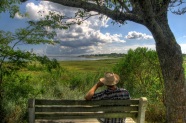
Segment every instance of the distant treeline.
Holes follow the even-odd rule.
[[[92,54],[82,55],[77,56],[79,57],[122,57],[126,55],[125,53],[112,53],[108,54]],[[186,54],[182,54],[184,58],[185,56],[186,58]]]
[[[95,54],[81,55],[77,57],[122,57],[127,54],[121,53],[111,53],[109,54]]]

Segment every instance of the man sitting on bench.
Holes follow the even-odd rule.
[[[100,78],[98,82],[89,90],[85,97],[86,100],[123,100],[130,99],[130,95],[128,91],[126,90],[127,89],[119,88],[115,85],[119,82],[120,78],[118,75],[111,72],[106,72],[103,78]],[[103,123],[124,123],[125,121],[125,119],[119,118],[107,118],[102,120]],[[107,89],[100,92],[96,93],[95,92],[98,88],[103,86],[103,85],[107,86]]]

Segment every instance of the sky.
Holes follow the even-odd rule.
[[[155,50],[155,42],[151,33],[147,28],[142,25],[132,22],[127,21],[127,24],[122,25],[116,24],[112,25],[112,20],[104,16],[101,21],[99,18],[101,16],[94,16],[86,20],[80,25],[75,25],[71,26],[68,30],[57,30],[57,35],[56,39],[60,41],[60,44],[54,45],[21,45],[23,44],[18,45],[19,48],[28,51],[33,50],[36,54],[53,56],[57,55],[66,56],[72,55],[93,54],[118,53],[126,53],[130,49],[135,49],[138,47],[146,47],[149,49]],[[65,15],[71,16],[73,17],[75,12],[77,12],[78,8],[66,7],[58,4],[45,1],[40,1],[30,0],[20,5],[21,12],[26,12],[29,14],[29,18],[24,18],[17,14],[14,19],[10,18],[8,13],[0,13],[0,30],[10,31],[14,31],[16,29],[26,27],[26,21],[30,20],[38,20],[42,17],[37,12],[42,11],[44,15],[49,13],[49,11],[53,11],[61,13]],[[185,22],[186,18],[186,14],[182,15],[175,15],[169,12],[168,17],[170,27],[175,36],[176,39],[182,50],[182,53],[186,53],[186,28],[185,30],[186,24]]]

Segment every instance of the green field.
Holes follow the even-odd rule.
[[[77,61],[61,61],[59,62],[61,66],[62,67],[66,69],[71,71],[75,71],[77,70],[79,72],[98,72],[99,70],[103,70],[108,71],[112,70],[112,68],[122,59],[120,58],[117,58],[113,59],[109,59],[97,60],[93,60]],[[185,70],[186,68],[186,56],[184,56],[183,59],[183,66]],[[186,69],[185,71],[185,77],[186,75]]]
[[[84,96],[91,87],[98,81],[101,76],[103,78],[104,72],[108,71],[115,72],[113,68],[114,67],[119,65],[121,58],[117,58],[115,59],[96,60],[84,61],[59,61],[61,68],[54,69],[50,72],[43,68],[37,63],[29,65],[27,69],[22,69],[16,74],[11,76],[7,76],[6,81],[3,86],[4,86],[4,98],[3,102],[6,113],[6,117],[7,121],[19,122],[22,123],[22,121],[26,122],[27,112],[27,102],[29,98],[33,98],[56,99],[84,99]],[[148,71],[150,67],[142,68],[143,72],[140,79],[142,78],[145,80],[141,81],[134,75],[138,72],[139,66],[127,70],[134,70],[134,73],[128,71],[125,74],[125,78],[121,82],[125,81],[124,85],[120,86],[127,89],[130,93],[132,98],[138,98],[144,96],[148,98],[148,105],[146,115],[146,120],[152,122],[164,122],[165,112],[162,95],[163,95],[162,87],[162,83],[158,81],[158,78],[153,75],[149,77],[146,75],[150,75]],[[183,66],[186,70],[186,57],[184,57]],[[132,65],[136,65],[136,59]],[[148,70],[145,74],[143,70]],[[127,66],[122,69],[126,69]],[[132,66],[130,63],[129,67]]]
[[[183,59],[183,66],[185,71],[184,72],[186,77],[186,56],[184,56]]]
[[[111,59],[97,60],[77,61],[61,61],[60,63],[61,67],[65,68],[72,71],[76,71],[76,70],[80,72],[96,72],[100,70],[110,71],[112,68],[113,67],[119,62],[120,58],[114,58],[116,59]]]

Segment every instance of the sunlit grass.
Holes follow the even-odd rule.
[[[184,54],[183,59],[183,65],[185,77],[186,77],[186,56]]]
[[[186,59],[183,63],[184,73],[186,78]]]
[[[103,70],[108,71],[112,70],[112,67],[116,64],[117,64],[120,59],[106,59],[104,60],[99,60],[83,61],[62,61],[61,60],[60,65],[63,67],[69,70],[75,71],[76,70],[80,72],[96,72],[101,69],[105,69]]]
[[[7,111],[10,115],[7,119],[14,119],[16,122],[16,118],[20,118],[21,119],[28,114],[25,113],[27,109],[26,105],[28,98],[34,98],[57,99],[84,99],[84,96],[91,87],[97,82],[100,77],[103,77],[104,72],[113,70],[112,68],[118,63],[120,59],[105,59],[107,60],[84,61],[60,61],[61,70],[56,69],[51,72],[50,73],[38,66],[38,64],[29,66],[29,69],[21,69],[20,74],[24,76],[18,81],[13,82],[13,84],[10,84],[6,93],[13,94],[13,96],[6,94],[7,101],[5,102]],[[160,107],[159,109],[160,103],[152,103],[149,98],[149,108],[147,108],[146,116],[152,120],[157,116],[162,116],[164,110]],[[186,62],[186,57],[184,57],[183,65],[184,69],[186,70]],[[16,79],[15,77],[7,79],[11,81]],[[21,96],[15,94],[21,91]],[[28,91],[28,87],[32,88],[31,92]],[[153,89],[153,86],[149,86],[149,89]],[[29,95],[24,95],[26,91]],[[14,113],[18,117],[14,118]],[[14,103],[19,101],[20,99],[19,104]],[[41,68],[41,71],[37,70]],[[29,76],[28,80],[26,76]],[[186,76],[186,72],[185,70],[185,74]],[[161,121],[161,117],[160,118]]]

